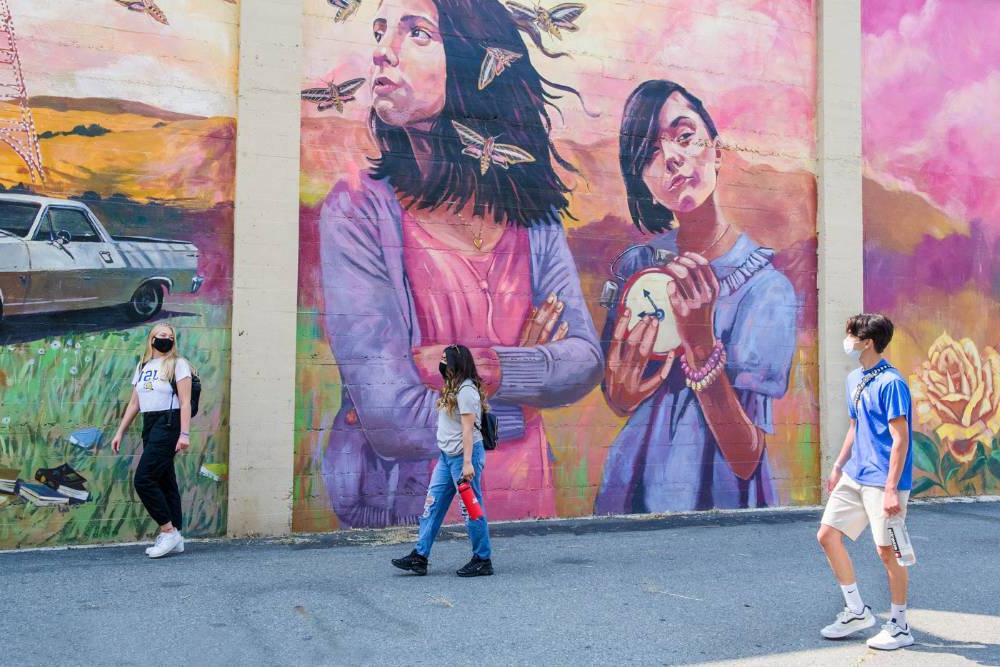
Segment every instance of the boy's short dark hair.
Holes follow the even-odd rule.
[[[871,340],[876,351],[880,354],[884,351],[892,339],[894,331],[894,325],[888,317],[877,313],[863,313],[852,317],[847,321],[846,333],[861,340]]]

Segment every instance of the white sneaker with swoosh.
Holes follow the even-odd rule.
[[[914,639],[909,628],[904,629],[892,621],[890,621],[881,627],[881,631],[875,636],[867,640],[868,647],[881,650],[894,650],[914,644]]]
[[[862,613],[858,614],[845,607],[843,611],[838,614],[835,621],[821,630],[821,634],[824,638],[831,639],[839,639],[847,637],[859,631],[873,627],[877,621],[871,611],[870,607],[865,606]]]

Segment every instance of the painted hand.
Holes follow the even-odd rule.
[[[697,363],[709,355],[715,343],[714,326],[714,311],[719,291],[719,284],[710,264],[704,257],[694,253],[685,253],[666,267],[666,271],[675,279],[668,287],[671,306],[677,320],[678,332],[683,342],[689,359]]]
[[[620,315],[615,327],[609,349],[605,371],[605,388],[607,399],[612,409],[621,416],[629,415],[656,391],[668,376],[674,361],[674,351],[669,353],[658,373],[650,377],[645,377],[647,368],[650,361],[659,323],[655,317],[647,317],[640,321],[632,331],[628,331],[631,312],[626,308]]]
[[[550,294],[547,299],[540,307],[533,309],[531,315],[523,325],[519,343],[519,347],[532,347],[565,339],[568,333],[568,326],[565,322],[557,326],[565,307],[564,303],[559,300],[555,294]]]
[[[415,365],[422,384],[435,391],[440,391],[443,386],[443,379],[439,371],[439,367],[446,345],[430,345],[411,349],[412,360]]]
[[[416,368],[421,384],[431,390],[440,392],[443,387],[443,379],[440,373],[439,367],[446,345],[431,345],[411,348],[411,357]],[[478,348],[474,347],[469,349],[474,358],[477,370],[483,382],[487,396],[493,396],[500,387],[501,374],[499,358],[496,352],[491,348]]]

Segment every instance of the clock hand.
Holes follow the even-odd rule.
[[[654,313],[652,313],[657,319],[661,321],[665,319],[665,311],[656,304],[648,290],[644,289],[643,292],[644,297],[650,302],[654,309]]]

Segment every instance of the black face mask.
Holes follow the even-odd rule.
[[[152,347],[156,350],[162,353],[168,353],[172,349],[174,345],[174,341],[170,339],[160,338],[154,338],[152,342]]]
[[[439,371],[443,378],[447,379],[447,364],[444,362],[440,362],[439,365]]]

